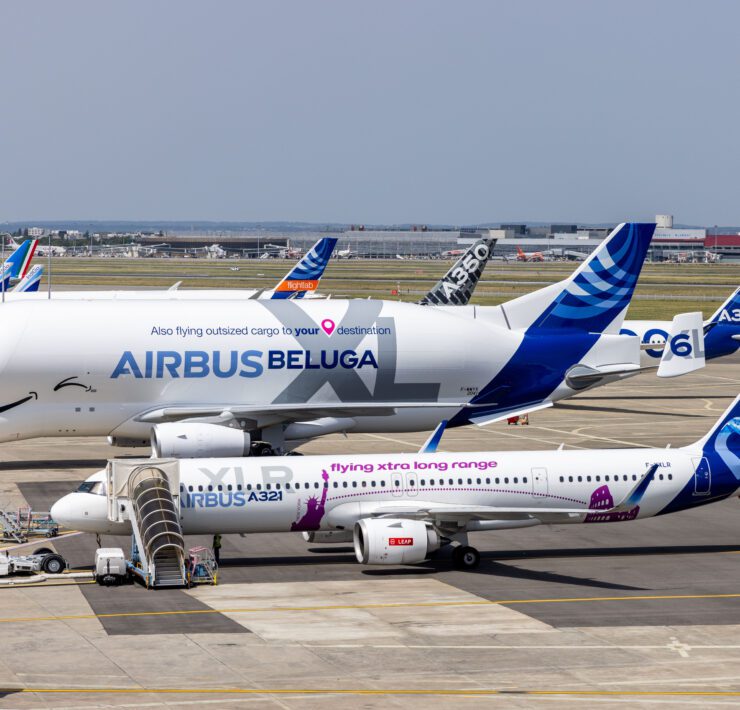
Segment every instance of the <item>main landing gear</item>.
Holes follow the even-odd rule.
[[[477,549],[466,545],[460,545],[462,546],[455,547],[452,554],[453,563],[456,568],[463,570],[474,570],[479,566],[480,560],[480,554]]]

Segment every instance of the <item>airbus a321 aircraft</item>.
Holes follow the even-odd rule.
[[[181,534],[207,534],[303,531],[312,542],[353,542],[357,559],[364,564],[410,564],[422,562],[443,545],[454,543],[453,559],[460,567],[475,568],[479,561],[478,551],[468,545],[467,532],[529,527],[542,524],[603,523],[634,520],[666,514],[722,500],[736,493],[740,484],[740,400],[738,396],[703,439],[683,448],[455,453],[437,453],[286,457],[267,461],[255,459],[192,459],[179,461],[179,492],[175,482]],[[106,470],[93,475],[77,491],[60,499],[51,509],[53,519],[72,529],[101,534],[130,534],[131,521],[110,521],[108,515],[120,507],[108,503]],[[442,431],[440,426],[426,448],[434,449]],[[141,463],[144,469],[157,466],[157,460]]]
[[[283,452],[314,436],[343,431],[417,431],[430,429],[445,418],[452,425],[481,424],[544,407],[587,388],[632,375],[639,369],[639,339],[619,334],[655,225],[621,224],[568,279],[495,307],[429,307],[406,303],[364,299],[205,301],[70,300],[16,301],[4,304],[1,314],[3,337],[0,341],[0,441],[42,436],[109,435],[113,443],[148,445],[153,435],[156,452],[167,456],[228,455],[250,451],[250,441],[258,440],[261,453]]]

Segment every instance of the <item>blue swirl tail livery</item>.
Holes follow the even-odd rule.
[[[603,243],[579,267],[570,278],[508,302],[501,306],[510,327],[516,330],[535,328],[554,329],[567,328],[593,333],[618,333],[631,299],[655,229],[655,223],[623,223],[616,227]]]
[[[333,237],[324,237],[317,242],[302,258],[290,272],[281,280],[269,298],[278,299],[302,298],[307,292],[314,292],[317,288],[336,245],[338,239]]]

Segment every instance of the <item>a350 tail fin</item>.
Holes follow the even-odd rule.
[[[419,303],[423,305],[467,305],[476,287],[496,243],[496,239],[484,238],[473,243],[460,258]]]
[[[43,265],[37,264],[20,280],[13,289],[13,293],[34,292],[38,292],[43,272]]]
[[[706,325],[717,323],[729,323],[740,324],[740,286],[727,299],[708,320]]]
[[[703,439],[685,448],[700,450],[707,459],[713,476],[721,473],[724,466],[734,475],[736,479],[740,480],[740,395],[738,395]]]
[[[598,248],[579,267],[570,278],[513,300],[501,306],[511,329],[545,328],[550,329],[569,328],[594,333],[618,333],[633,294],[656,225],[652,223],[625,223],[617,226]]]
[[[294,298],[302,298],[305,294],[316,290],[338,240],[332,237],[323,237],[302,258],[290,272],[280,282],[269,297],[273,299],[286,299],[295,294]]]
[[[23,278],[28,271],[39,240],[34,239],[32,240],[26,240],[20,244],[14,252],[6,259],[5,263],[11,266],[9,274],[9,278]]]

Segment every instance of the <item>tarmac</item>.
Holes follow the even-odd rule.
[[[148,591],[137,585],[103,589],[82,579],[0,588],[0,708],[63,708],[204,706],[265,708],[440,707],[572,708],[581,706],[676,707],[740,707],[740,535],[740,500],[736,499],[656,519],[588,526],[556,526],[473,534],[470,541],[483,553],[477,572],[460,572],[445,557],[414,567],[361,567],[349,545],[307,545],[298,534],[225,536],[218,586],[183,590]],[[468,427],[447,432],[440,447],[448,451],[577,448],[681,446],[701,437],[740,390],[740,357],[682,378],[663,381],[649,373],[587,393],[530,417],[530,426]],[[0,444],[0,506],[28,505],[43,510],[116,455],[141,455],[142,450],[112,449],[101,439],[56,438]],[[303,453],[417,451],[428,433],[323,437],[302,448]],[[90,568],[96,546],[94,535],[77,534],[24,547],[54,546],[76,570]],[[128,546],[128,540],[104,537],[103,545]],[[192,544],[209,544],[208,538],[192,538]]]

